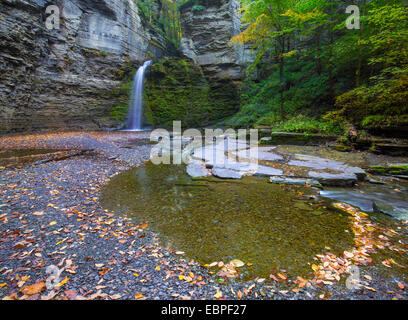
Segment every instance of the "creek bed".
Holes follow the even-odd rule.
[[[132,217],[139,221],[147,221],[159,235],[164,245],[173,249],[184,251],[187,257],[195,260],[202,264],[207,264],[217,260],[227,262],[233,259],[238,259],[250,264],[241,269],[241,278],[268,277],[271,272],[284,269],[289,275],[307,275],[312,271],[310,267],[314,256],[328,248],[336,254],[352,246],[352,238],[346,213],[326,207],[323,203],[308,199],[306,195],[314,193],[314,189],[299,187],[286,187],[268,183],[266,178],[244,177],[241,181],[210,178],[195,181],[186,174],[184,166],[166,165],[149,164],[132,169],[114,177],[101,193],[101,203],[106,209]]]

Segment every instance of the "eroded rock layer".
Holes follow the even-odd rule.
[[[107,127],[114,127],[118,124],[108,117],[110,111],[117,102],[117,97],[111,91],[120,87],[120,73],[123,66],[131,61],[136,65],[149,58],[161,56],[166,46],[165,40],[151,29],[146,28],[143,24],[134,0],[62,0],[54,1],[60,12],[60,28],[56,30],[47,30],[45,21],[51,15],[46,13],[46,8],[50,3],[43,0],[1,0],[0,5],[1,14],[0,25],[0,67],[2,71],[0,75],[0,133],[21,132],[47,130],[69,130],[74,129],[91,130]]]
[[[183,32],[183,37],[181,41],[181,50],[183,55],[195,61],[201,66],[206,77],[209,81],[213,95],[226,102],[227,104],[238,107],[239,101],[239,92],[241,81],[244,77],[244,67],[251,59],[248,48],[241,46],[232,45],[230,41],[233,36],[237,35],[240,31],[240,16],[236,11],[239,7],[239,2],[236,0],[201,0],[198,5],[191,1],[181,7],[181,20]]]

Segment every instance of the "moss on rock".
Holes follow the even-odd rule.
[[[148,123],[154,126],[158,126],[171,127],[173,121],[180,120],[183,127],[199,127],[229,116],[237,111],[238,100],[235,94],[237,90],[233,81],[228,81],[211,85],[204,76],[201,67],[188,60],[173,58],[164,58],[150,66],[146,74],[144,93],[144,98],[145,110],[144,115]]]
[[[367,171],[370,173],[378,175],[408,175],[408,164],[390,164],[392,165],[384,166],[373,166],[369,167]]]

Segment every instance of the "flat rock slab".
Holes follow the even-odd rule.
[[[254,172],[254,176],[266,177],[271,176],[276,176],[283,175],[283,171],[272,167],[263,165],[259,165],[255,173]]]
[[[270,132],[267,136],[260,139],[261,144],[267,144],[278,145],[282,144],[287,145],[319,145],[333,141],[337,140],[337,136],[324,135],[318,134],[306,134],[302,133],[282,132]]]
[[[321,185],[318,180],[313,179],[303,178],[299,178],[281,177],[271,176],[269,180],[269,182],[273,183],[282,184],[295,185],[299,185],[303,186],[308,185],[316,187],[321,187]]]
[[[349,179],[348,176],[355,176],[358,181],[364,181],[366,178],[366,172],[362,169],[358,167],[348,166],[344,163],[339,161],[322,158],[306,155],[296,154],[294,158],[298,160],[289,160],[288,165],[311,168],[318,170],[325,170],[330,169],[328,170],[338,171],[340,175],[344,172],[346,179]],[[336,179],[338,179],[342,176],[336,174]]]
[[[207,169],[206,168],[205,163],[204,163],[200,161],[193,161],[192,163],[188,164],[186,169],[189,176],[196,178],[199,177],[206,177],[211,175],[210,171]]]
[[[321,185],[328,186],[351,187],[358,181],[362,181],[366,179],[366,172],[361,168],[349,166],[343,162],[319,157],[301,154],[287,154],[283,156],[281,154],[274,152],[275,146],[262,146],[252,149],[250,145],[242,140],[227,138],[221,141],[217,141],[212,145],[196,148],[190,157],[205,164],[206,169],[201,165],[195,165],[188,168],[190,174],[198,177],[207,175],[207,169],[212,169],[212,175],[222,178],[240,179],[244,176],[252,175],[264,177],[277,176],[283,176],[285,171],[273,167],[273,166],[257,164],[260,161],[280,164],[278,165],[286,164],[290,166],[313,169],[313,171],[306,170],[307,174],[305,179],[305,172],[291,178],[300,180],[282,180],[289,184],[296,184],[303,185],[308,184],[321,187]]]
[[[244,172],[230,169],[219,167],[214,167],[212,170],[212,174],[217,177],[219,178],[228,179],[240,179],[244,176]]]
[[[318,181],[324,186],[348,187],[353,187],[358,180],[356,175],[355,174],[345,173],[334,174],[325,172],[321,172],[311,171],[308,174],[310,177]]]
[[[256,151],[244,150],[240,150],[236,152],[231,152],[230,154],[238,158],[238,160],[242,159],[244,160],[248,160],[252,161],[257,159],[263,161],[282,161],[283,157],[279,154],[268,151],[262,151],[259,147],[256,153]]]
[[[379,143],[375,143],[374,146],[375,153],[384,154],[394,156],[408,156],[408,145],[406,144],[391,144]]]

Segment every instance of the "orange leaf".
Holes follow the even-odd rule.
[[[141,299],[145,296],[142,295],[144,294],[138,293],[134,295],[134,297],[136,300]]]
[[[22,289],[22,293],[26,295],[33,295],[37,294],[41,292],[45,289],[46,286],[44,282],[40,282],[26,287]]]

